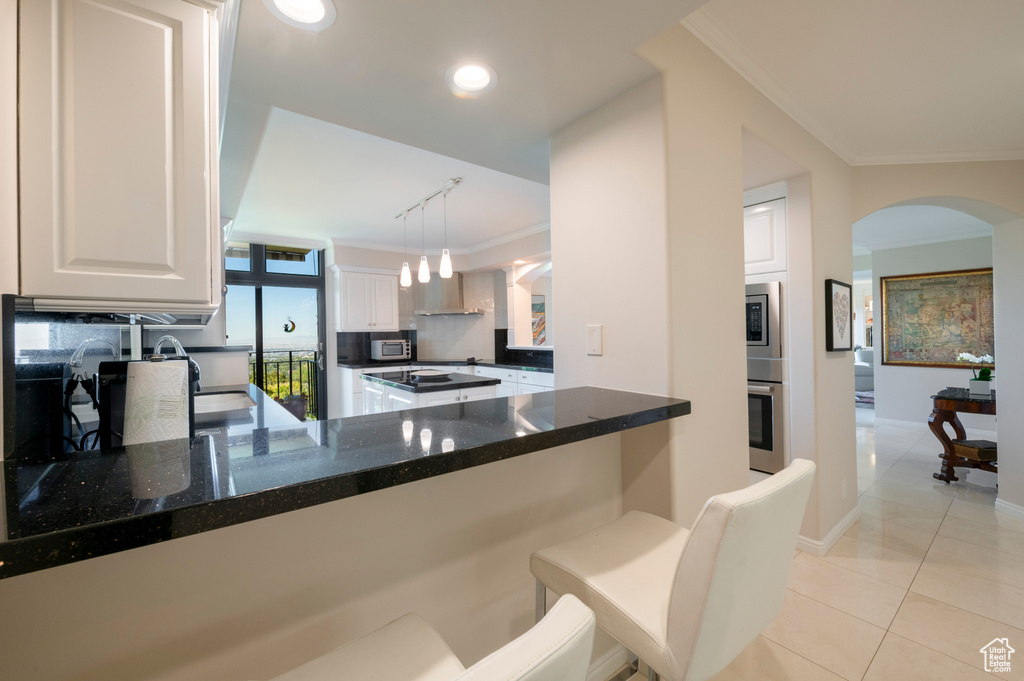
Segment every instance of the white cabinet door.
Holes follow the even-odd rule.
[[[756,274],[787,271],[787,232],[785,198],[776,200],[746,207],[744,213],[745,274]]]
[[[398,284],[398,277],[389,275],[371,275],[371,279],[373,306],[373,315],[370,321],[373,331],[399,331]]]
[[[388,387],[386,395],[387,404],[386,411],[390,412],[414,408],[417,406],[415,394]]]
[[[509,383],[503,382],[495,387],[496,391],[495,397],[508,397],[518,395],[518,387],[516,383]]]
[[[385,392],[382,386],[375,384],[364,385],[362,394],[363,400],[363,415],[384,413],[386,409]]]
[[[519,392],[517,393],[521,395],[530,394],[550,391],[554,388],[543,386],[524,384],[519,384],[518,386]]]
[[[341,330],[346,331],[371,331],[372,300],[371,275],[364,273],[342,272],[341,279]]]
[[[397,276],[342,271],[340,279],[341,320],[340,331],[399,331],[398,286]]]
[[[156,301],[153,305],[134,304],[135,310],[207,310],[219,307],[222,281],[219,236],[215,89],[211,87],[211,71],[217,71],[216,22],[205,9],[181,0],[57,0],[20,2],[19,118],[21,211],[20,244],[22,295],[70,301],[66,309],[130,309],[135,301]],[[88,304],[89,300],[114,301],[109,305]]]
[[[518,373],[518,383],[521,385],[544,386],[542,387],[554,388],[554,374],[545,372],[533,371],[524,371]]]

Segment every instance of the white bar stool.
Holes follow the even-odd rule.
[[[410,613],[356,640],[276,677],[271,681],[339,681],[343,679],[358,679],[362,681],[585,681],[591,657],[595,625],[595,615],[574,596],[563,596],[546,617],[527,632],[466,670],[439,634],[417,615]]]
[[[721,671],[775,618],[781,607],[798,533],[805,511],[815,471],[813,462],[796,458],[788,468],[750,487],[709,498],[691,531],[664,519],[641,512],[628,512],[616,521],[531,555],[531,571],[537,579],[537,613],[543,617],[546,587],[559,594],[573,594],[595,611],[598,625],[626,647],[649,665],[651,680],[661,676],[672,681],[705,681]]]

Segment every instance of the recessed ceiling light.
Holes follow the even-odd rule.
[[[517,260],[513,262],[515,263],[514,264],[520,265],[526,263],[526,261],[522,260]]]
[[[321,31],[333,24],[337,15],[335,7],[332,0],[264,0],[264,3],[277,18],[293,26],[315,32]]]
[[[446,81],[455,95],[462,98],[474,98],[493,89],[497,81],[497,75],[493,68],[481,62],[461,62],[452,66],[446,73]]]

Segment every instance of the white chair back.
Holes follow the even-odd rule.
[[[585,681],[590,663],[596,622],[594,613],[573,595],[564,595],[539,623],[515,640],[470,667],[452,681]]]
[[[796,458],[789,467],[767,479],[741,490],[713,497],[706,503],[687,540],[676,576],[670,603],[667,635],[672,677],[678,681],[703,681],[712,677],[732,661],[777,615],[781,608],[798,534],[805,512],[815,472],[815,463]]]

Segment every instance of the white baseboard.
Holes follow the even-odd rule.
[[[1024,506],[1012,503],[999,498],[996,499],[995,506],[996,510],[1001,511],[1018,518],[1024,519]]]
[[[797,540],[797,549],[820,557],[825,556],[842,535],[861,517],[860,508],[858,504],[837,524],[826,534],[823,540],[819,541],[800,535]]]
[[[621,667],[627,662],[627,649],[621,645],[616,645],[599,659],[591,664],[587,674],[586,681],[604,681],[610,677]]]

